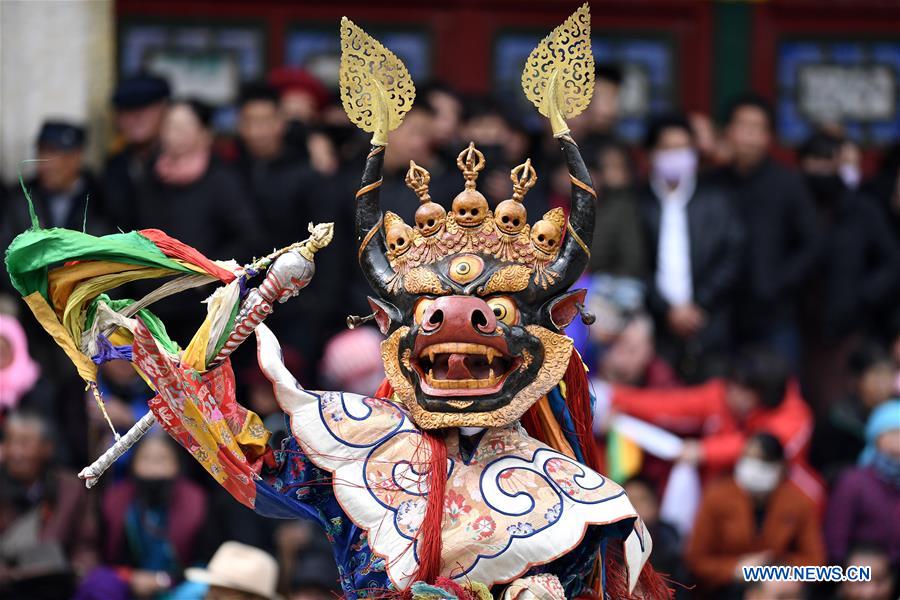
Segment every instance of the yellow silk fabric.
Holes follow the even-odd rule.
[[[540,421],[543,430],[547,438],[546,443],[554,449],[570,458],[575,459],[575,454],[553,413],[546,396],[542,396],[536,404],[536,413]]]
[[[76,367],[80,376],[87,382],[96,382],[97,366],[81,352],[74,342],[72,337],[61,324],[54,311],[39,292],[35,292],[23,298],[39,322],[65,352]]]

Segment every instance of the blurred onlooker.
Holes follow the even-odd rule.
[[[702,166],[717,166],[727,163],[729,159],[729,153],[727,145],[722,138],[710,114],[699,112],[691,112],[688,117],[692,129],[695,135],[695,143]]]
[[[290,574],[289,587],[289,600],[331,600],[339,596],[342,590],[339,584],[339,576],[329,547],[323,535],[319,534],[320,543],[305,549],[299,557]]]
[[[869,581],[856,581],[848,580],[839,584],[835,600],[896,600],[897,596],[896,590],[897,580],[896,568],[892,568],[888,554],[883,548],[872,545],[861,544],[856,546],[848,553],[844,566],[863,566],[871,569]]]
[[[814,135],[803,144],[798,152],[801,168],[815,202],[820,229],[825,233],[821,263],[803,292],[803,308],[800,321],[802,327],[804,351],[802,381],[809,400],[818,411],[826,411],[846,387],[846,372],[843,368],[852,349],[858,344],[859,334],[867,329],[871,317],[895,299],[900,282],[900,246],[873,203],[843,183],[840,172],[841,139],[823,132]]]
[[[609,63],[597,63],[595,66],[593,94],[589,105],[582,115],[570,120],[570,125],[575,136],[583,147],[590,153],[617,139],[616,128],[619,115],[619,96],[624,77],[622,69],[618,65]]]
[[[83,126],[63,121],[51,120],[43,123],[36,140],[37,151],[36,176],[26,181],[25,186],[31,198],[40,224],[43,228],[64,227],[97,235],[111,232],[103,213],[103,196],[95,178],[85,167],[84,163],[87,135]],[[0,238],[0,242],[5,248],[14,236],[31,227],[31,221],[28,206],[19,190],[7,203],[8,210],[4,212],[3,234]]]
[[[418,205],[415,195],[405,186],[405,176],[410,166],[411,159],[431,173],[430,194],[434,202],[438,203],[449,209],[453,198],[462,188],[462,178],[455,166],[451,169],[439,161],[432,143],[432,130],[435,114],[428,104],[414,105],[406,115],[399,127],[389,134],[390,151],[385,153],[383,182],[380,195],[382,210],[395,212],[409,222],[413,222],[413,215]],[[358,184],[358,177],[355,177],[354,185]],[[459,147],[458,152],[464,149]]]
[[[862,152],[858,144],[854,141],[848,138],[844,138],[841,142],[838,157],[838,173],[843,183],[848,189],[855,190],[860,187],[862,180]]]
[[[49,420],[36,413],[14,410],[6,419],[0,444],[0,597],[25,598],[66,598],[72,591],[73,575],[86,572],[96,564],[96,523],[87,492],[76,476],[56,467],[53,462],[55,439]]]
[[[307,236],[306,228],[308,223],[336,222],[335,203],[320,201],[325,195],[322,185],[322,177],[310,167],[306,155],[292,145],[285,142],[285,115],[274,86],[258,83],[244,85],[239,101],[238,144],[237,169],[245,184],[251,204],[265,233],[265,248],[283,248]],[[316,311],[316,305],[322,305],[322,291],[325,277],[315,279],[306,293],[279,308],[270,318],[270,325],[281,333],[284,341],[306,356],[311,356],[318,352],[323,322],[322,311]],[[310,379],[309,373],[297,373],[308,383]]]
[[[185,575],[188,581],[207,585],[208,589],[202,600],[278,600],[277,590],[279,565],[271,555],[260,549],[233,541],[229,541],[222,544],[212,557],[206,569],[190,568],[186,570]]]
[[[272,70],[269,76],[269,83],[277,89],[281,96],[281,108],[290,128],[299,124],[308,127],[316,123],[320,112],[329,101],[329,93],[327,89],[314,75],[303,69],[288,67]]]
[[[153,167],[153,172],[139,192],[136,207],[138,221],[142,228],[156,228],[193,247],[212,259],[246,262],[255,254],[261,254],[261,234],[256,215],[251,209],[238,175],[212,155],[211,107],[195,99],[171,102],[163,119],[160,154]],[[156,305],[155,312],[165,323],[171,336],[185,345],[202,318],[202,311],[185,310],[198,305],[207,295],[195,290]]]
[[[800,353],[798,332],[796,323],[798,294],[819,257],[820,237],[814,207],[806,186],[799,174],[775,162],[769,155],[773,124],[772,110],[765,101],[755,96],[743,96],[734,101],[729,110],[725,132],[732,156],[730,164],[717,170],[715,176],[719,183],[730,189],[736,202],[746,238],[746,250],[737,307],[739,343],[762,343],[774,347],[796,364]]]
[[[743,600],[801,600],[806,597],[807,587],[804,582],[793,580],[773,580],[760,581],[749,584],[743,596]]]
[[[366,395],[373,395],[384,379],[384,369],[380,349],[383,336],[373,327],[359,327],[338,333],[326,345],[321,364],[321,378],[323,383],[329,389],[346,391]]]
[[[285,121],[285,143],[307,164],[320,173],[332,176],[338,168],[338,160],[334,146],[327,136],[317,129],[322,111],[328,104],[329,92],[315,76],[302,69],[285,67],[274,70],[270,75],[269,82],[279,93],[280,112]]]
[[[892,400],[882,404],[872,412],[866,427],[866,447],[860,457],[859,466],[846,472],[839,480],[831,494],[825,526],[829,556],[835,563],[844,563],[851,548],[862,543],[879,545],[887,550],[894,570],[900,568],[900,464],[900,400]]]
[[[432,126],[432,135],[433,143],[443,162],[449,165],[455,164],[456,157],[464,145],[461,135],[463,112],[463,104],[458,94],[448,85],[438,82],[433,82],[419,91],[420,95],[431,108],[434,114]]]
[[[654,340],[654,327],[652,319],[647,314],[637,314],[629,320],[615,337],[600,358],[596,371],[602,380],[608,383],[654,389],[673,387],[678,384],[678,379],[669,365],[657,355]]]
[[[104,402],[106,414],[118,434],[125,433],[149,411],[147,402],[154,394],[134,368],[130,361],[122,360],[112,360],[102,364],[98,369],[97,383]],[[98,456],[115,441],[106,420],[91,393],[85,393],[85,398],[91,430],[89,437],[92,446],[89,452],[91,456]],[[128,472],[132,451],[128,451],[111,466],[109,475],[118,478]]]
[[[133,210],[135,195],[147,176],[153,155],[158,151],[161,123],[170,94],[169,82],[160,77],[143,74],[124,79],[119,82],[111,99],[114,110],[115,126],[123,144],[122,149],[108,158],[103,171],[104,192],[113,224],[124,230],[142,226],[134,221]]]
[[[18,406],[20,402],[34,387],[37,382],[41,372],[41,368],[31,357],[28,350],[28,341],[21,325],[17,319],[10,315],[0,314],[0,424],[2,424],[4,415]]]
[[[872,411],[895,395],[895,371],[891,359],[878,344],[868,343],[851,353],[847,367],[851,381],[846,390],[846,397],[832,406],[824,417],[817,418],[810,449],[810,462],[831,484],[841,471],[854,464],[865,445],[865,431],[866,423]]]
[[[146,436],[135,449],[132,464],[132,477],[115,484],[103,494],[102,513],[105,532],[104,555],[106,563],[120,567],[118,574],[128,584],[134,597],[141,598],[151,597],[170,588],[173,581],[181,578],[183,568],[198,559],[199,538],[206,521],[207,501],[203,490],[180,474],[179,459],[174,443],[164,434],[156,432]]]
[[[685,435],[700,435],[703,439],[686,441],[681,459],[693,463],[699,463],[711,471],[720,471],[732,467],[742,452],[747,439],[758,431],[768,431],[777,437],[785,449],[787,461],[802,461],[805,457],[812,429],[812,413],[801,396],[796,382],[791,380],[789,365],[779,355],[766,351],[745,351],[736,361],[726,379],[714,379],[701,385],[671,389],[649,390],[615,386],[612,395],[612,408]]]
[[[611,143],[601,148],[589,158],[592,179],[598,195],[589,270],[614,276],[641,279],[646,275],[647,261],[643,230],[638,205],[632,186],[632,169],[627,149],[619,144]]]
[[[683,115],[671,114],[654,119],[649,125],[645,145],[650,157],[651,171],[648,183],[641,191],[639,198],[650,262],[650,276],[647,283],[647,303],[657,322],[658,350],[686,381],[698,382],[723,373],[727,354],[731,349],[734,293],[742,267],[742,231],[738,216],[728,192],[720,186],[698,177],[698,157],[690,124]]]
[[[528,159],[529,141],[527,134],[509,115],[498,102],[490,98],[479,98],[468,103],[461,132],[461,143],[466,144],[472,140],[485,158],[485,166],[479,178],[479,188],[492,206],[510,197],[512,190],[510,170]],[[534,221],[545,211],[541,188],[531,190],[528,196],[529,217]],[[448,170],[455,170],[455,158],[465,146],[461,146],[450,154],[453,167]]]
[[[259,228],[235,174],[212,155],[212,109],[198,100],[181,100],[170,104],[163,119],[160,154],[153,167],[153,174],[143,189],[138,202],[138,220],[142,228],[155,227],[196,248],[211,258],[246,260],[254,249],[250,244],[259,240]]]
[[[887,350],[893,365],[894,377],[894,391],[896,395],[900,396],[900,313],[896,314],[888,325],[886,333]]]
[[[816,505],[787,478],[787,462],[782,445],[774,435],[762,431],[749,438],[735,467],[733,476],[710,484],[705,491],[685,556],[685,561],[703,588],[715,593],[714,598],[741,598],[744,581],[742,567],[776,564],[799,565],[819,565],[825,562],[825,551]]]
[[[316,201],[318,176],[308,167],[305,158],[284,140],[286,123],[283,110],[280,106],[277,92],[273,87],[263,84],[247,84],[242,90],[239,102],[239,154],[236,165],[251,195],[252,204],[258,214],[265,231],[267,245],[279,248],[297,241],[305,232],[307,223],[328,221],[327,213],[321,209],[330,203]]]
[[[892,227],[895,237],[900,238],[900,143],[899,141],[885,151],[877,174],[864,186],[864,190],[874,198],[882,206],[882,212],[887,218]]]
[[[648,530],[653,541],[653,550],[650,561],[654,569],[669,576],[674,578],[678,577],[683,567],[681,557],[682,552],[680,535],[674,526],[660,519],[660,499],[655,488],[651,482],[638,476],[627,481],[623,484],[623,488],[632,504]]]

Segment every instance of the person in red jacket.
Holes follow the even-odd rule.
[[[740,455],[748,438],[758,431],[770,431],[783,445],[787,460],[793,465],[804,464],[811,435],[813,420],[812,412],[801,396],[798,384],[791,377],[788,362],[766,350],[752,350],[744,353],[736,360],[727,379],[714,379],[701,385],[659,390],[614,386],[612,390],[612,409],[655,424],[685,436],[697,436],[686,441],[680,459],[701,465],[707,475],[719,474],[732,468]],[[791,470],[791,480],[818,502],[822,489],[815,476],[806,467]]]

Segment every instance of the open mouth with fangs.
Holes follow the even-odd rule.
[[[509,356],[497,349],[483,344],[456,342],[431,344],[422,349],[411,363],[419,376],[422,391],[431,396],[476,396],[492,394],[499,391],[507,377],[519,366],[521,359]]]

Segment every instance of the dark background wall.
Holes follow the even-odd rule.
[[[840,121],[865,147],[868,168],[884,147],[900,137],[900,3],[868,0],[775,0],[768,2],[716,2],[701,0],[598,0],[590,2],[596,59],[628,65],[631,76],[623,135],[637,139],[646,113],[671,108],[707,112],[720,117],[729,97],[752,88],[776,103],[781,151],[799,141],[817,120]],[[336,73],[339,17],[348,15],[404,58],[417,81],[438,78],[467,93],[510,92],[513,106],[519,104],[515,80],[528,49],[579,5],[575,2],[526,0],[475,0],[351,2],[343,1],[121,0],[117,3],[120,74],[138,70],[163,52],[175,68],[198,68],[185,62],[185,51],[214,61],[228,54],[238,65],[238,79],[262,77],[269,69],[287,64],[306,67],[324,74]]]

